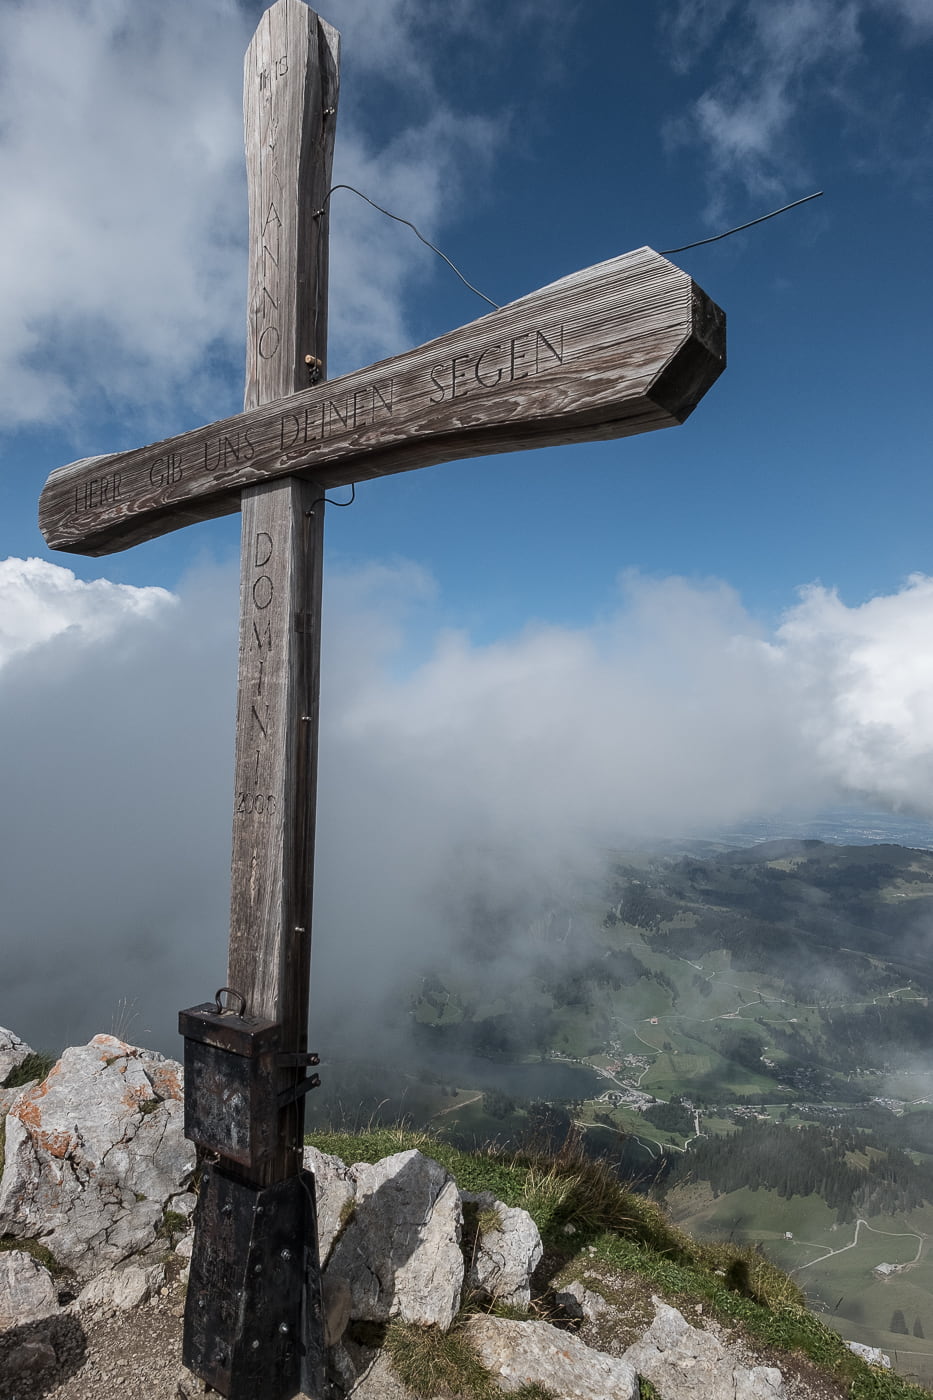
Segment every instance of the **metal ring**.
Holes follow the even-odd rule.
[[[245,1013],[247,1001],[244,995],[236,989],[229,987],[221,987],[215,994],[215,1010],[217,1014],[237,1014],[241,1016]],[[221,1002],[221,996],[226,993],[238,998],[241,1004],[238,1012],[234,1013],[231,1007],[224,1007]]]

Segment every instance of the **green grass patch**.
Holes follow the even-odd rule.
[[[158,1238],[166,1239],[173,1248],[177,1238],[185,1233],[189,1227],[189,1222],[187,1217],[179,1212],[167,1209],[163,1213],[162,1219],[157,1229],[156,1234]]]
[[[58,1057],[50,1052],[42,1051],[37,1051],[29,1053],[24,1060],[12,1070],[3,1083],[2,1087],[7,1088],[21,1087],[35,1080],[44,1080],[57,1061]]]
[[[36,1239],[32,1238],[18,1238],[8,1235],[0,1236],[0,1252],[20,1251],[29,1254],[39,1263],[46,1268],[54,1278],[70,1277],[73,1271],[65,1265],[58,1261],[49,1248]]]
[[[416,1396],[428,1398],[446,1394],[466,1397],[470,1400],[501,1400],[502,1392],[494,1377],[482,1364],[475,1350],[463,1332],[461,1319],[447,1333],[434,1326],[427,1327],[394,1322],[386,1329],[384,1345],[396,1373],[405,1386]],[[538,1383],[525,1385],[513,1394],[520,1400],[554,1400],[554,1393]]]
[[[724,1270],[708,1267],[715,1262],[715,1254],[705,1257],[706,1268],[665,1258],[615,1234],[605,1234],[596,1241],[596,1255],[614,1267],[642,1274],[677,1307],[702,1301],[705,1309],[725,1324],[740,1324],[753,1342],[792,1353],[802,1353],[848,1387],[852,1400],[902,1400],[928,1398],[930,1393],[889,1372],[880,1372],[865,1365],[846,1348],[841,1338],[806,1309],[795,1286],[785,1278],[785,1301],[775,1298],[773,1285],[780,1272],[751,1250],[745,1253],[746,1270],[737,1272],[738,1252],[722,1245],[721,1264],[733,1258]]]

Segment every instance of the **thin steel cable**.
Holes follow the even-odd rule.
[[[824,192],[821,190],[786,205],[741,225],[714,236],[678,247],[660,251],[663,257],[715,242],[763,222],[800,205],[822,196]]]
[[[326,194],[322,207],[312,215],[316,219],[322,216],[333,193],[340,189],[349,190],[389,218],[406,226],[413,231],[420,241],[437,254],[447,264],[466,287],[498,311],[501,307],[472,284],[466,278],[451,260],[438,248],[423,235],[412,222],[394,214],[378,204],[353,186],[341,183],[333,186]]]

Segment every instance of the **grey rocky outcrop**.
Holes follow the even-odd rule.
[[[785,1400],[786,1393],[781,1371],[771,1367],[749,1367],[738,1364],[733,1353],[712,1333],[692,1327],[679,1311],[655,1297],[656,1317],[641,1340],[628,1348],[623,1357],[664,1395],[676,1396],[678,1400],[772,1400]]]
[[[569,1317],[590,1322],[594,1322],[613,1313],[613,1308],[599,1293],[589,1290],[579,1281],[573,1281],[555,1295],[555,1302],[562,1307]]]
[[[0,1026],[0,1088],[9,1076],[30,1055],[34,1053],[31,1047],[22,1040],[13,1032]]]
[[[354,1173],[338,1157],[321,1152],[312,1146],[305,1146],[303,1153],[303,1166],[314,1174],[320,1261],[323,1268],[326,1263],[337,1235],[349,1219],[356,1198],[357,1182]]]
[[[156,1264],[146,1266],[132,1265],[104,1272],[93,1279],[82,1289],[77,1299],[78,1307],[84,1309],[97,1307],[120,1311],[130,1310],[149,1300],[164,1282],[165,1270],[162,1265]]]
[[[349,1170],[356,1186],[353,1213],[335,1244],[325,1271],[330,1277],[346,1279],[351,1295],[351,1316],[356,1320],[383,1322],[395,1318],[412,1323],[449,1328],[459,1308],[465,1267],[461,1252],[462,1210],[458,1189],[451,1175],[438,1163],[413,1150],[395,1154],[373,1165],[356,1164]]]
[[[59,1310],[58,1291],[49,1271],[28,1253],[16,1250],[0,1251],[0,1330],[25,1324],[54,1314]]]
[[[626,1358],[615,1358],[590,1348],[572,1334],[543,1322],[516,1321],[485,1315],[475,1315],[468,1320],[467,1333],[483,1363],[503,1390],[510,1392],[536,1382],[562,1400],[639,1400],[639,1385],[636,1370]]]
[[[168,1210],[183,1229],[197,1201],[190,1188],[196,1156],[182,1134],[182,1066],[110,1036],[96,1036],[88,1045],[67,1050],[42,1082],[5,1092],[5,1163],[0,1182],[0,1233],[24,1240],[36,1236],[78,1277],[68,1285],[78,1299],[62,1309],[55,1279],[30,1253],[16,1248],[0,1253],[0,1346],[6,1373],[42,1379],[62,1355],[55,1328],[102,1324],[168,1290],[191,1253],[192,1232],[158,1231]],[[400,1152],[377,1163],[348,1165],[308,1147],[303,1158],[315,1175],[326,1335],[333,1377],[357,1400],[409,1400],[384,1351],[369,1349],[349,1323],[393,1320],[448,1329],[458,1315],[465,1289],[514,1306],[530,1303],[532,1275],[543,1254],[540,1235],[528,1212],[507,1206],[489,1193],[461,1193],[445,1167],[417,1151]],[[679,1311],[655,1297],[655,1320],[627,1351],[614,1325],[615,1306],[579,1282],[570,1282],[555,1297],[599,1351],[572,1332],[542,1322],[473,1315],[463,1325],[480,1359],[506,1393],[536,1381],[561,1400],[636,1400],[641,1374],[668,1400],[787,1400],[781,1371],[749,1364],[750,1358],[715,1331],[691,1326]],[[30,1049],[10,1032],[0,1031],[0,1071],[8,1054],[20,1065]],[[463,1205],[476,1214],[477,1231],[463,1236]],[[175,1245],[176,1260],[167,1267],[152,1256]],[[599,1272],[587,1274],[587,1282],[601,1287]]]
[[[195,1165],[194,1147],[183,1138],[182,1070],[180,1064],[107,1035],[97,1035],[85,1046],[67,1049],[43,1081],[19,1094],[6,1117],[5,1163],[0,1185],[0,1233],[19,1238],[40,1237],[55,1257],[85,1280],[154,1244],[164,1214],[187,1190]]]
[[[473,1205],[478,1212],[481,1227],[477,1232],[475,1248],[467,1280],[470,1289],[498,1302],[517,1307],[527,1307],[531,1299],[531,1277],[543,1255],[543,1246],[537,1226],[526,1210],[505,1205],[488,1192],[475,1193],[461,1192],[461,1198],[465,1205]],[[489,1217],[496,1222],[482,1228]]]

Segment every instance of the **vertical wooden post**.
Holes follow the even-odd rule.
[[[242,493],[241,595],[228,985],[243,995],[247,1018],[276,1025],[277,1047],[261,1112],[275,1149],[247,1167],[223,1157],[203,1177],[186,1310],[183,1356],[200,1377],[232,1400],[290,1400],[300,1388],[319,1400],[324,1386],[323,1325],[313,1189],[301,1172],[304,1099],[290,1092],[303,1077],[299,1058],[307,1048],[316,783],[324,501],[321,487],[293,476],[246,487]],[[300,0],[279,0],[263,15],[244,62],[244,102],[250,226],[246,408],[253,408],[290,394],[325,374],[327,316],[327,215],[321,212],[330,185],[338,80],[338,35]],[[235,1095],[229,1065],[220,1072],[218,1093]],[[247,458],[253,451],[246,433],[230,450]]]
[[[242,495],[241,601],[230,938],[228,983],[244,994],[250,1012],[281,1024],[283,1050],[306,1050],[311,929],[324,503],[320,488],[294,477],[247,488]],[[244,62],[244,98],[250,239],[245,407],[250,408],[295,392],[325,373],[327,314],[327,213],[316,218],[330,187],[338,82],[338,35],[300,0],[280,0],[263,15]],[[304,1102],[300,1099],[281,1115],[279,1150],[264,1170],[263,1185],[293,1175],[300,1165]],[[295,1070],[282,1070],[283,1088],[296,1079]]]

